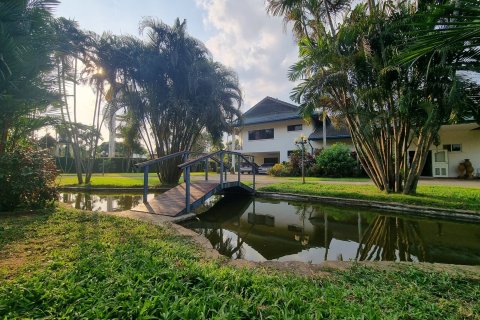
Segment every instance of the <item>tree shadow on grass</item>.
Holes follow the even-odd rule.
[[[34,236],[38,226],[46,223],[55,210],[54,208],[50,209],[46,209],[38,211],[28,212],[0,212],[0,252],[2,252],[6,246],[14,242],[19,242]]]

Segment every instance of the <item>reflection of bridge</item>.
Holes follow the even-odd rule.
[[[244,155],[237,152],[221,150],[217,152],[207,154],[203,154],[193,159],[188,159],[190,152],[184,151],[165,156],[160,158],[147,161],[136,165],[144,170],[144,188],[143,203],[130,210],[170,216],[177,216],[189,212],[202,204],[213,195],[219,193],[237,191],[252,194],[255,192],[255,173],[253,170],[253,183],[251,188],[240,181],[240,165],[241,161],[237,161],[237,168],[238,176],[236,181],[227,181],[227,172],[230,166],[224,162],[225,156],[234,156],[253,166],[253,159],[249,156]],[[148,191],[148,179],[149,167],[180,156],[184,162],[178,166],[183,172],[184,183],[181,184],[161,194],[150,200],[147,199]],[[191,167],[200,163],[205,163],[205,176],[204,181],[191,182]],[[209,181],[209,161],[214,161],[220,166],[219,181]]]

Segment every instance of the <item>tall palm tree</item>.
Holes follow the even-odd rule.
[[[77,120],[77,86],[80,81],[80,75],[79,64],[84,64],[86,61],[89,38],[87,34],[80,30],[78,24],[74,21],[63,18],[59,18],[54,21],[55,38],[54,55],[55,61],[57,90],[61,100],[59,106],[61,117],[61,121],[57,128],[66,138],[67,143],[71,145],[74,159],[75,168],[78,184],[82,184],[85,165],[82,155],[82,131]]]
[[[5,152],[11,130],[20,119],[27,121],[27,117],[37,110],[43,110],[55,99],[55,95],[52,93],[47,76],[52,67],[51,58],[52,33],[51,24],[52,19],[51,10],[59,1],[53,0],[0,0],[0,155]],[[37,129],[32,123],[24,129]],[[43,125],[41,122],[37,121],[37,125]]]
[[[335,36],[324,31],[299,39],[300,59],[290,70],[290,79],[301,82],[292,92],[292,98],[300,104],[305,115],[320,107],[326,108],[338,118],[341,118],[349,129],[358,155],[363,167],[379,189],[388,192],[415,193],[418,178],[426,161],[428,150],[437,137],[440,126],[462,108],[458,82],[455,76],[455,62],[458,57],[454,55],[435,56],[428,75],[424,70],[429,66],[428,61],[422,61],[410,67],[400,67],[392,66],[391,62],[400,46],[409,40],[415,26],[399,23],[405,17],[412,16],[413,12],[408,3],[393,3],[387,2],[377,4],[373,11],[371,5],[359,4],[344,18]],[[415,140],[415,155],[410,167],[408,159],[408,149]],[[438,64],[441,59],[452,63]]]
[[[344,12],[349,8],[350,0],[267,0],[267,11],[274,16],[283,16],[284,20],[285,26],[289,23],[293,23],[293,32],[298,39],[305,37],[309,38],[310,36],[321,33],[325,34],[324,23],[328,23],[330,35],[335,37],[337,30],[333,22],[336,16]]]
[[[231,119],[240,116],[239,108],[242,100],[237,77],[234,73],[212,59],[211,55],[201,42],[189,36],[186,31],[186,22],[177,20],[172,27],[153,19],[144,19],[141,24],[141,29],[147,36],[147,41],[140,41],[133,39],[124,39],[118,51],[122,53],[118,61],[118,72],[116,81],[121,92],[118,96],[117,107],[129,109],[132,120],[139,124],[140,133],[152,157],[159,157],[183,150],[190,150],[198,137],[204,129],[211,134],[214,139],[220,139],[222,133],[231,129]],[[159,178],[165,183],[177,183],[181,173],[177,166],[182,159],[174,159],[158,169]]]

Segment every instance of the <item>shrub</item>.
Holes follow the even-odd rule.
[[[268,172],[268,174],[274,176],[281,177],[285,176],[289,176],[291,170],[288,164],[284,164],[276,163]]]
[[[302,163],[302,154],[301,150],[296,150],[291,153],[290,158],[290,176],[299,176],[301,175]],[[307,152],[305,152],[304,157],[304,165],[306,176],[310,172],[315,165],[315,157],[311,154]]]
[[[331,147],[322,151],[317,157],[316,160],[318,166],[322,174],[326,176],[337,177],[349,177],[353,176],[357,166],[356,160],[352,157],[351,152],[347,145],[340,143],[336,143]]]
[[[28,209],[36,209],[45,207],[52,204],[56,200],[57,196],[55,181],[57,174],[55,162],[46,151],[36,151],[29,147],[19,147],[0,156],[0,211],[10,211],[17,208]]]

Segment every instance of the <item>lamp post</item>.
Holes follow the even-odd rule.
[[[108,154],[104,151],[103,150],[100,154],[102,158],[102,176],[104,176],[105,170],[105,158]]]
[[[297,146],[301,146],[301,158],[302,176],[302,183],[305,184],[305,182],[304,157],[305,146],[308,142],[305,136],[303,135],[301,135],[295,142],[295,143]]]

